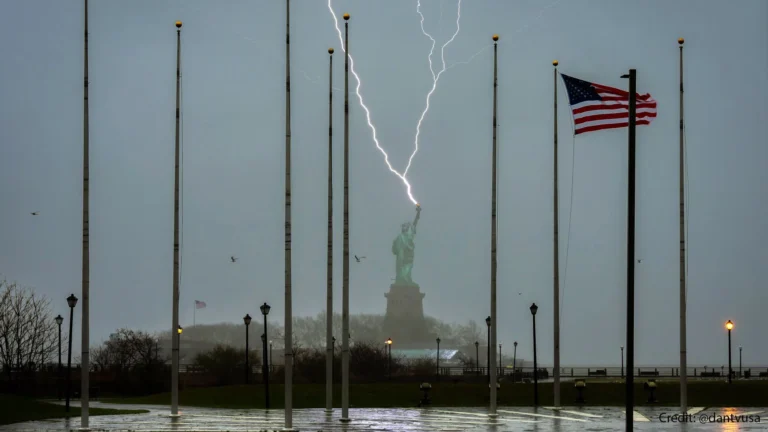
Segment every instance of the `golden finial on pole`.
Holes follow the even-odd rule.
[[[683,45],[685,41],[684,38],[680,37],[679,39],[678,37],[678,43],[679,45]]]
[[[494,42],[498,41],[499,37],[499,35],[498,34],[494,34],[492,37],[492,38]]]
[[[334,53],[334,49],[332,48],[328,48],[328,52],[329,54],[333,54]]]
[[[176,21],[175,24],[176,28],[180,29],[182,26],[182,22],[180,21]]]
[[[557,67],[559,64],[558,60],[553,60],[552,64],[553,64],[554,67]]]
[[[349,13],[345,13],[343,16],[343,18],[345,21],[350,19],[350,15]]]

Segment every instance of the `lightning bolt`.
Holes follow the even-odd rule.
[[[361,81],[354,68],[354,61],[351,55],[349,55],[350,66],[350,70],[355,78],[357,83],[355,91],[359,102],[366,114],[367,123],[372,132],[374,142],[376,147],[383,155],[387,166],[390,171],[401,179],[405,185],[407,193],[409,198],[414,204],[418,204],[411,192],[411,186],[405,176],[392,167],[387,152],[381,146],[377,138],[376,129],[372,122],[370,111],[366,105],[360,92],[361,85]],[[343,53],[346,52],[342,34],[337,17],[332,7],[332,0],[328,0],[328,8],[333,18]]]
[[[435,75],[431,58],[436,44],[435,39],[424,29],[424,16],[420,10],[421,6],[420,0],[417,0],[417,12],[421,18],[420,22],[422,33],[432,41],[432,46],[428,58],[430,70],[433,78],[433,82],[431,90],[427,93],[425,107],[417,123],[414,145],[414,150],[409,158],[407,166],[402,175],[405,176],[410,168],[412,161],[419,149],[419,143],[420,129],[424,119],[430,107],[430,98],[435,91],[440,77],[447,69],[444,56],[445,49],[456,37],[460,30],[461,6],[461,0],[458,1],[457,9],[456,30],[452,36],[441,48],[441,57],[442,69]]]

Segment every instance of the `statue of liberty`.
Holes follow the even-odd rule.
[[[396,257],[396,271],[395,284],[402,285],[415,285],[411,276],[414,260],[414,256],[416,228],[420,215],[421,208],[417,203],[416,208],[416,215],[413,222],[406,222],[401,225],[401,232],[394,240],[392,246],[392,252]]]

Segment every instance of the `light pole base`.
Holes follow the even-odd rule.
[[[494,419],[498,418],[498,414],[496,413],[492,413],[488,414],[488,416],[489,418]]]
[[[181,414],[169,414],[168,417],[171,418],[180,418],[181,416]]]
[[[324,413],[325,411],[325,413],[330,415],[331,414],[333,413],[333,409],[325,409]]]
[[[343,423],[348,423],[352,420],[349,418],[340,418],[339,421]]]

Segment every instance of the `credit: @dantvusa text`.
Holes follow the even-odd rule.
[[[761,423],[761,416],[754,414],[728,414],[706,413],[693,414],[681,413],[670,413],[662,412],[658,418],[661,423],[693,423],[697,422],[702,424],[709,423]]]

